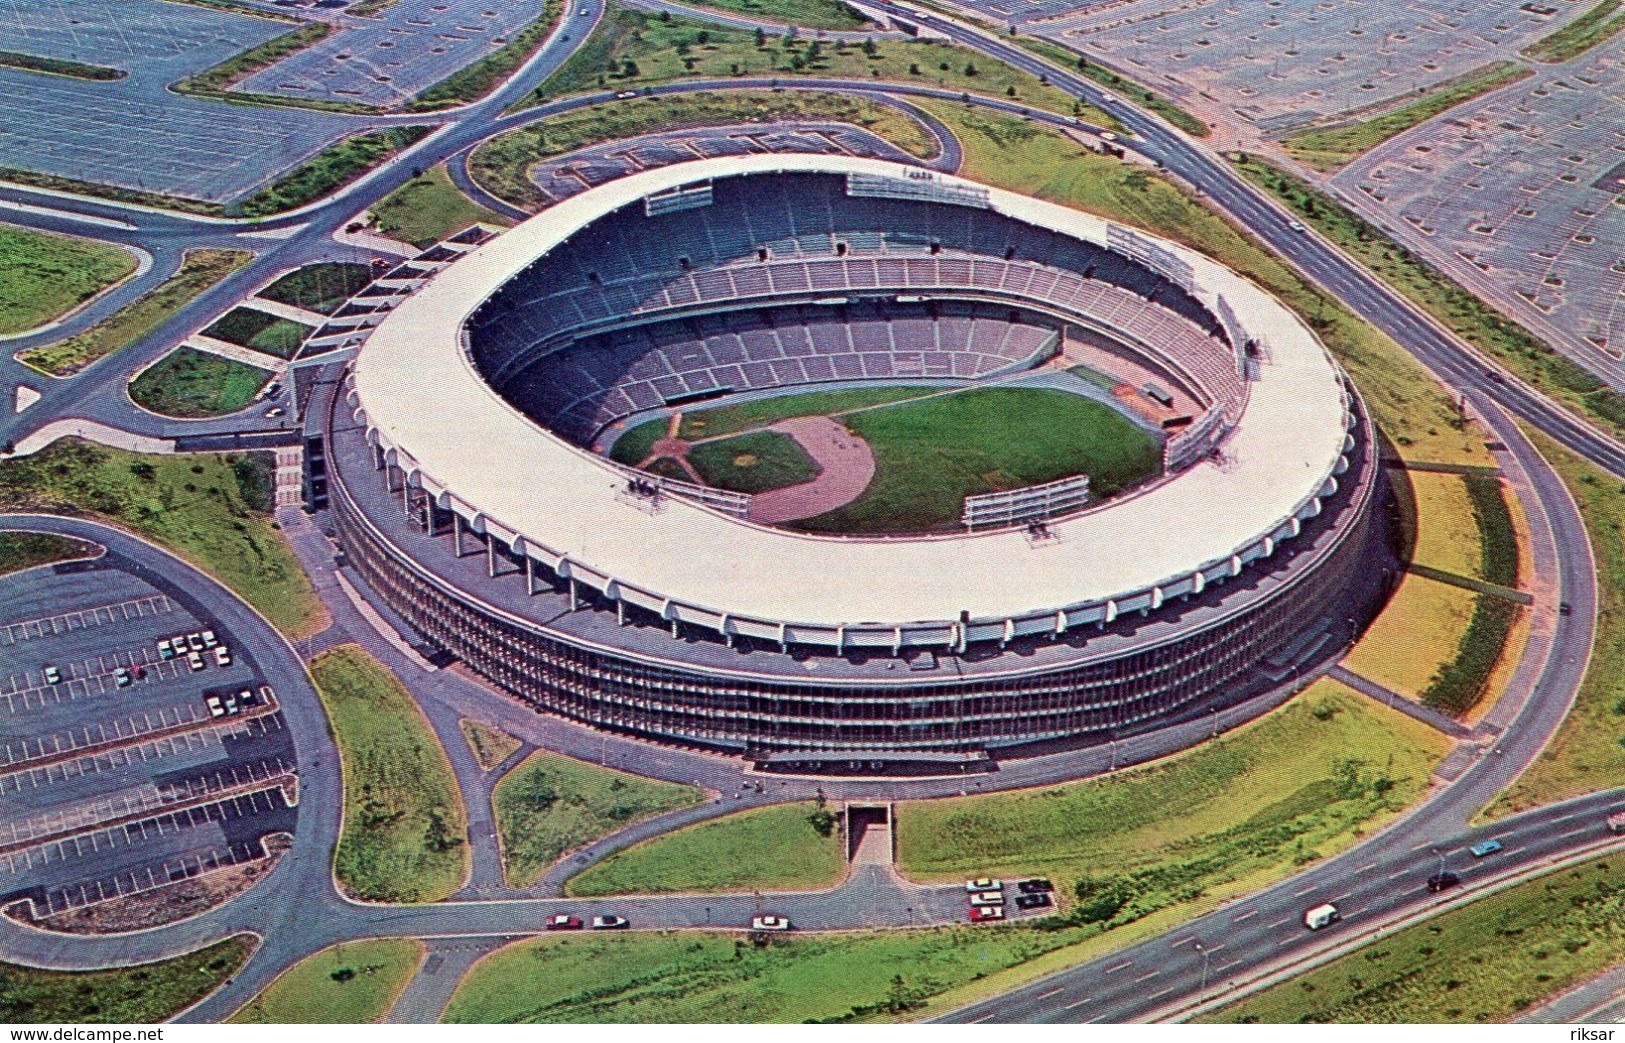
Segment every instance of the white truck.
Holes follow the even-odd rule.
[[[1625,833],[1625,810],[1608,816],[1606,821],[1609,831],[1616,834]]]
[[[1306,910],[1303,920],[1305,927],[1311,930],[1318,930],[1338,922],[1341,918],[1341,913],[1335,905],[1330,903],[1325,903]]]

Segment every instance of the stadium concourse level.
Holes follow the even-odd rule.
[[[346,373],[332,372],[323,458],[337,535],[359,577],[405,625],[523,700],[602,727],[746,753],[776,765],[939,769],[1004,752],[1141,727],[1251,698],[1351,638],[1382,597],[1384,542],[1371,425],[1328,354],[1303,324],[1256,287],[1194,252],[1066,208],[899,164],[843,156],[763,155],[662,166],[576,195],[448,265],[382,318]],[[1165,379],[1196,419],[1164,440],[1164,474],[1145,485],[1045,524],[1042,540],[1021,524],[972,533],[874,537],[798,534],[753,523],[707,503],[647,494],[650,479],[587,448],[603,422],[647,409],[838,382],[929,377],[970,386],[1048,359],[1061,332],[1088,345],[1092,364]]]

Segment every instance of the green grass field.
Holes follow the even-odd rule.
[[[486,140],[476,148],[469,158],[470,175],[488,191],[514,205],[529,210],[540,209],[546,200],[528,180],[528,171],[540,161],[593,144],[641,135],[660,130],[791,120],[825,120],[843,122],[868,129],[915,156],[934,159],[940,149],[933,136],[920,121],[894,107],[826,91],[741,89],[736,91],[697,91],[676,96],[642,97],[600,104],[545,119]]]
[[[476,222],[503,227],[511,226],[513,221],[473,202],[452,183],[442,163],[401,186],[378,203],[370,212],[376,231],[385,236],[425,249]]]
[[[1588,667],[1574,704],[1554,738],[1534,763],[1486,810],[1489,817],[1500,817],[1592,791],[1618,786],[1625,777],[1625,697],[1619,681],[1625,674],[1625,484],[1526,425],[1524,431],[1563,479],[1582,512],[1596,566],[1598,613],[1596,635]]]
[[[1125,78],[1113,71],[1047,39],[1025,36],[1010,38],[1020,46],[1062,67],[1074,70],[1119,94],[1128,98],[1141,107],[1156,114],[1187,134],[1199,138],[1206,138],[1212,132],[1207,124],[1163,96]]]
[[[459,728],[482,769],[488,771],[496,767],[521,748],[523,741],[485,722],[470,718],[460,718]]]
[[[333,193],[427,136],[432,128],[425,126],[397,126],[387,130],[355,135],[333,144],[267,186],[231,203],[227,208],[231,216],[252,218],[269,216],[296,209]]]
[[[1586,863],[1522,883],[1458,909],[1446,912],[1232,1004],[1203,1021],[1235,1023],[1490,1023],[1507,1021],[1542,1000],[1625,958],[1625,860],[1616,857]]]
[[[209,995],[240,970],[256,946],[250,935],[237,935],[194,952],[155,963],[99,971],[59,972],[0,962],[0,1022],[16,1024],[155,1024],[169,1019]]]
[[[858,30],[868,24],[867,19],[839,0],[695,0],[691,5],[804,28],[844,31]]]
[[[964,176],[1067,205],[1148,230],[1197,249],[1259,282],[1305,319],[1353,376],[1369,409],[1402,456],[1410,460],[1472,464],[1493,463],[1482,443],[1482,434],[1460,420],[1452,398],[1402,348],[1334,300],[1314,289],[1295,271],[1185,190],[1140,168],[1096,154],[1056,132],[1007,116],[976,111],[954,103],[923,101],[919,104],[944,120],[965,145]]]
[[[51,533],[0,531],[0,577],[42,565],[94,556],[98,549],[95,545],[76,539]]]
[[[1419,100],[1372,117],[1332,128],[1303,130],[1282,139],[1282,146],[1294,157],[1323,172],[1337,169],[1373,147],[1454,107],[1484,94],[1533,75],[1532,69],[1516,61],[1505,60],[1491,63],[1421,91]]]
[[[0,462],[0,509],[39,510],[50,513],[85,514],[106,518],[164,546],[220,580],[292,638],[308,636],[327,626],[326,612],[272,518],[271,459],[268,453],[156,455],[136,454],[66,438],[33,455]]]
[[[368,265],[349,262],[322,262],[305,266],[285,274],[260,291],[259,295],[269,300],[326,315],[332,315],[352,296],[371,281]]]
[[[1161,450],[1155,438],[1101,402],[1055,389],[979,388],[846,415],[842,422],[870,445],[876,461],[876,475],[859,499],[831,512],[797,523],[797,528],[836,532],[894,532],[925,531],[958,525],[965,496],[1044,483],[1077,474],[1090,474],[1092,494],[1104,499],[1158,472]]]
[[[511,886],[524,887],[534,883],[560,856],[595,839],[648,817],[703,801],[704,792],[694,787],[669,783],[597,766],[550,752],[537,751],[501,779],[493,791],[492,800],[504,857],[504,872]]]
[[[136,268],[136,259],[128,252],[110,244],[0,224],[0,335],[21,333],[47,324],[132,274]]]
[[[1556,31],[1524,49],[1521,53],[1534,60],[1545,63],[1560,63],[1568,61],[1611,38],[1625,28],[1625,13],[1619,13],[1625,5],[1625,0],[1602,0],[1584,14]]]
[[[183,418],[215,417],[233,413],[249,405],[271,377],[270,371],[183,346],[142,372],[128,387],[131,399],[144,408],[164,415]]]
[[[203,335],[259,351],[285,359],[291,359],[305,339],[314,331],[313,327],[244,306],[239,306],[226,313],[203,330]]]
[[[731,405],[685,413],[678,430],[679,437],[692,440],[728,434],[802,416],[833,415],[932,394],[944,390],[938,387],[920,386],[877,385],[872,387],[856,387],[788,394],[754,399]]]
[[[278,976],[265,990],[229,1018],[228,1024],[364,1024],[377,1022],[389,1012],[422,960],[425,946],[415,939],[368,939],[341,944],[307,957]]]
[[[250,263],[255,255],[247,250],[187,250],[179,269],[173,276],[148,293],[82,333],[17,355],[18,360],[37,370],[58,377],[70,376],[150,334],[196,297],[229,275]]]
[[[802,447],[792,438],[779,432],[759,431],[698,445],[688,451],[688,459],[708,484],[719,488],[752,494],[801,484],[816,478],[819,472],[817,465]]]
[[[357,645],[343,645],[318,655],[310,665],[341,754],[345,800],[343,828],[335,855],[335,874],[347,893],[361,900],[383,902],[430,902],[443,900],[461,886],[469,870],[466,814],[458,782],[432,728],[400,681]]]
[[[840,878],[845,864],[838,835],[822,836],[808,819],[816,807],[811,802],[769,806],[690,826],[643,842],[607,858],[568,881],[565,892],[578,896],[688,892],[720,892],[750,889],[773,890],[810,889],[832,885]]]

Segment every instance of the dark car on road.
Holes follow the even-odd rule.
[[[1020,895],[1016,899],[1016,904],[1019,909],[1030,910],[1049,907],[1053,904],[1049,895],[1044,893],[1029,893]]]
[[[1456,873],[1449,871],[1444,871],[1434,874],[1428,878],[1427,883],[1428,890],[1433,893],[1437,893],[1460,884],[1460,877]]]
[[[583,923],[579,916],[565,914],[549,916],[545,923],[545,929],[550,931],[579,930],[583,928]]]
[[[1046,894],[1053,891],[1054,887],[1051,881],[1046,878],[1035,878],[1019,882],[1018,887],[1019,891],[1023,894]]]

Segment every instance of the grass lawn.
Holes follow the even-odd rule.
[[[0,532],[0,577],[46,564],[92,557],[98,550],[98,546],[73,538],[55,534],[15,531]]]
[[[521,748],[523,744],[521,740],[487,723],[471,718],[460,718],[459,728],[482,769],[488,771],[496,767]]]
[[[818,809],[811,801],[748,810],[684,828],[630,847],[583,871],[566,884],[566,893],[577,896],[687,892],[720,892],[744,890],[800,890],[831,886],[839,880],[846,867],[837,830],[827,837],[820,834],[808,818]]]
[[[1577,502],[1586,525],[1597,569],[1598,621],[1592,656],[1574,705],[1551,742],[1531,766],[1486,811],[1490,817],[1500,817],[1570,797],[1620,785],[1625,776],[1625,696],[1619,680],[1625,676],[1625,534],[1625,484],[1526,425],[1525,432],[1561,476]]]
[[[528,171],[539,161],[595,144],[660,131],[696,127],[798,120],[821,120],[843,122],[867,129],[919,158],[934,158],[940,150],[935,138],[922,123],[897,108],[828,91],[743,89],[735,91],[697,91],[676,96],[642,97],[595,105],[533,123],[482,142],[469,157],[469,172],[482,187],[510,203],[528,210],[539,210],[547,201],[528,180]]]
[[[377,204],[370,213],[376,231],[383,235],[425,249],[476,222],[503,227],[512,226],[511,220],[473,202],[452,183],[442,163],[392,192]]]
[[[0,962],[0,1022],[19,1024],[152,1024],[165,1021],[209,995],[240,970],[257,944],[250,935],[239,935],[171,959],[137,966],[86,972],[59,972]]]
[[[1464,479],[1461,475],[1394,469],[1389,470],[1389,476],[1402,504],[1410,503],[1414,509],[1403,512],[1404,543],[1415,546],[1410,558],[1414,563],[1473,579],[1484,579],[1480,549],[1481,539]]]
[[[684,413],[678,431],[681,438],[695,440],[760,427],[783,420],[802,416],[833,415],[942,392],[942,387],[920,386],[876,385],[770,396],[711,409],[701,409]]]
[[[107,243],[0,224],[0,334],[17,334],[47,324],[132,274],[136,268],[136,259],[129,252]]]
[[[776,37],[684,17],[665,17],[612,5],[587,43],[520,105],[538,105],[542,100],[603,89],[624,90],[689,78],[741,77],[832,77],[920,84],[1006,98],[1067,115],[1084,114],[1093,122],[1118,126],[1109,115],[1088,108],[1069,94],[1031,74],[953,44],[918,40],[872,39],[861,45],[797,36]]]
[[[363,1024],[377,1022],[387,1014],[405,988],[424,956],[424,944],[414,939],[368,939],[341,944],[309,956],[279,975],[267,988],[227,1020],[231,1024]]]
[[[305,339],[314,331],[313,327],[244,306],[238,306],[219,318],[203,331],[204,335],[230,343],[260,351],[285,359],[291,359]]]
[[[226,209],[233,217],[262,217],[286,212],[316,201],[338,190],[427,136],[432,128],[425,126],[398,126],[387,130],[360,134],[342,140],[326,148],[270,185],[231,203]]]
[[[443,900],[463,885],[469,869],[466,814],[459,786],[438,739],[410,694],[396,677],[357,645],[343,645],[318,655],[310,664],[341,755],[345,800],[343,827],[335,856],[335,873],[345,891],[358,899],[383,902],[430,902]]]
[[[335,313],[347,300],[371,281],[368,265],[349,262],[323,262],[305,266],[281,276],[260,292],[258,296],[280,303],[327,315]]]
[[[35,510],[73,515],[86,514],[110,520],[160,544],[219,579],[292,638],[317,633],[327,625],[326,615],[309,581],[277,529],[272,516],[272,461],[269,453],[145,455],[100,446],[76,439],[64,439],[33,455],[0,462],[0,510]]]
[[[547,751],[537,751],[503,777],[492,792],[493,807],[503,851],[505,875],[512,886],[523,887],[535,883],[560,856],[602,836],[654,815],[703,801],[706,795],[696,787],[669,783],[590,764]]]
[[[1602,0],[1598,4],[1560,29],[1525,48],[1521,53],[1527,57],[1545,63],[1564,63],[1609,39],[1625,28],[1625,13],[1619,13],[1625,4],[1625,0]]]
[[[183,346],[142,372],[129,386],[130,399],[148,410],[173,417],[190,418],[222,416],[235,412],[249,405],[271,377],[270,371],[206,352]]]
[[[1050,389],[992,387],[975,389],[850,414],[842,418],[848,429],[868,442],[876,460],[876,475],[854,502],[796,525],[816,531],[869,532],[925,531],[958,525],[965,496],[1044,483],[1077,474],[1090,474],[1092,494],[1104,499],[1156,473],[1162,460],[1157,440],[1106,405],[1068,392]]]
[[[513,34],[507,43],[432,85],[411,100],[406,107],[409,111],[431,111],[469,103],[485,96],[511,75],[532,56],[557,23],[561,15],[568,7],[567,0],[547,0],[539,17]]]
[[[1294,157],[1323,172],[1334,170],[1381,143],[1471,99],[1533,75],[1532,69],[1516,61],[1504,60],[1487,64],[1462,75],[1420,90],[1418,100],[1367,119],[1332,128],[1303,130],[1284,138],[1281,145]]]
[[[1479,597],[1475,592],[1414,574],[1404,575],[1395,594],[1343,662],[1348,668],[1370,680],[1408,696],[1420,697],[1445,665],[1455,660]]]
[[[1142,169],[1096,154],[1054,131],[1012,117],[975,111],[954,103],[927,101],[920,104],[947,122],[964,144],[967,157],[961,175],[1074,207],[1135,226],[1188,245],[1249,276],[1302,316],[1355,379],[1369,409],[1402,456],[1410,460],[1486,465],[1493,464],[1478,430],[1460,420],[1452,398],[1398,345],[1331,298],[1312,288],[1300,275],[1189,193]]]
[[[1419,257],[1328,196],[1290,174],[1252,156],[1236,168],[1403,295],[1487,355],[1498,361],[1544,392],[1619,437],[1625,437],[1625,395],[1611,389],[1590,372],[1576,364]]]
[[[201,249],[187,251],[176,274],[137,300],[78,335],[17,354],[18,360],[37,370],[59,377],[71,376],[107,356],[121,350],[151,333],[203,292],[252,261],[255,255],[249,251]]]
[[[1229,1005],[1203,1021],[1237,1023],[1488,1023],[1508,1021],[1540,1001],[1625,958],[1625,859],[1615,857],[1585,863],[1516,885],[1362,947],[1338,959]]]
[[[1048,39],[1024,36],[1009,38],[1020,46],[1062,67],[1074,70],[1154,113],[1190,136],[1205,138],[1211,133],[1210,126],[1161,95],[1157,94],[1105,67]]]
[[[797,441],[781,432],[758,431],[696,446],[688,452],[688,459],[709,485],[745,493],[757,493],[802,484],[818,477],[819,467]]]
[[[648,458],[656,441],[664,437],[669,425],[665,417],[645,421],[627,430],[616,439],[608,454],[611,459],[633,467]]]
[[[757,19],[805,28],[847,31],[862,29],[869,21],[848,5],[837,0],[694,0],[694,6],[738,14]]]

